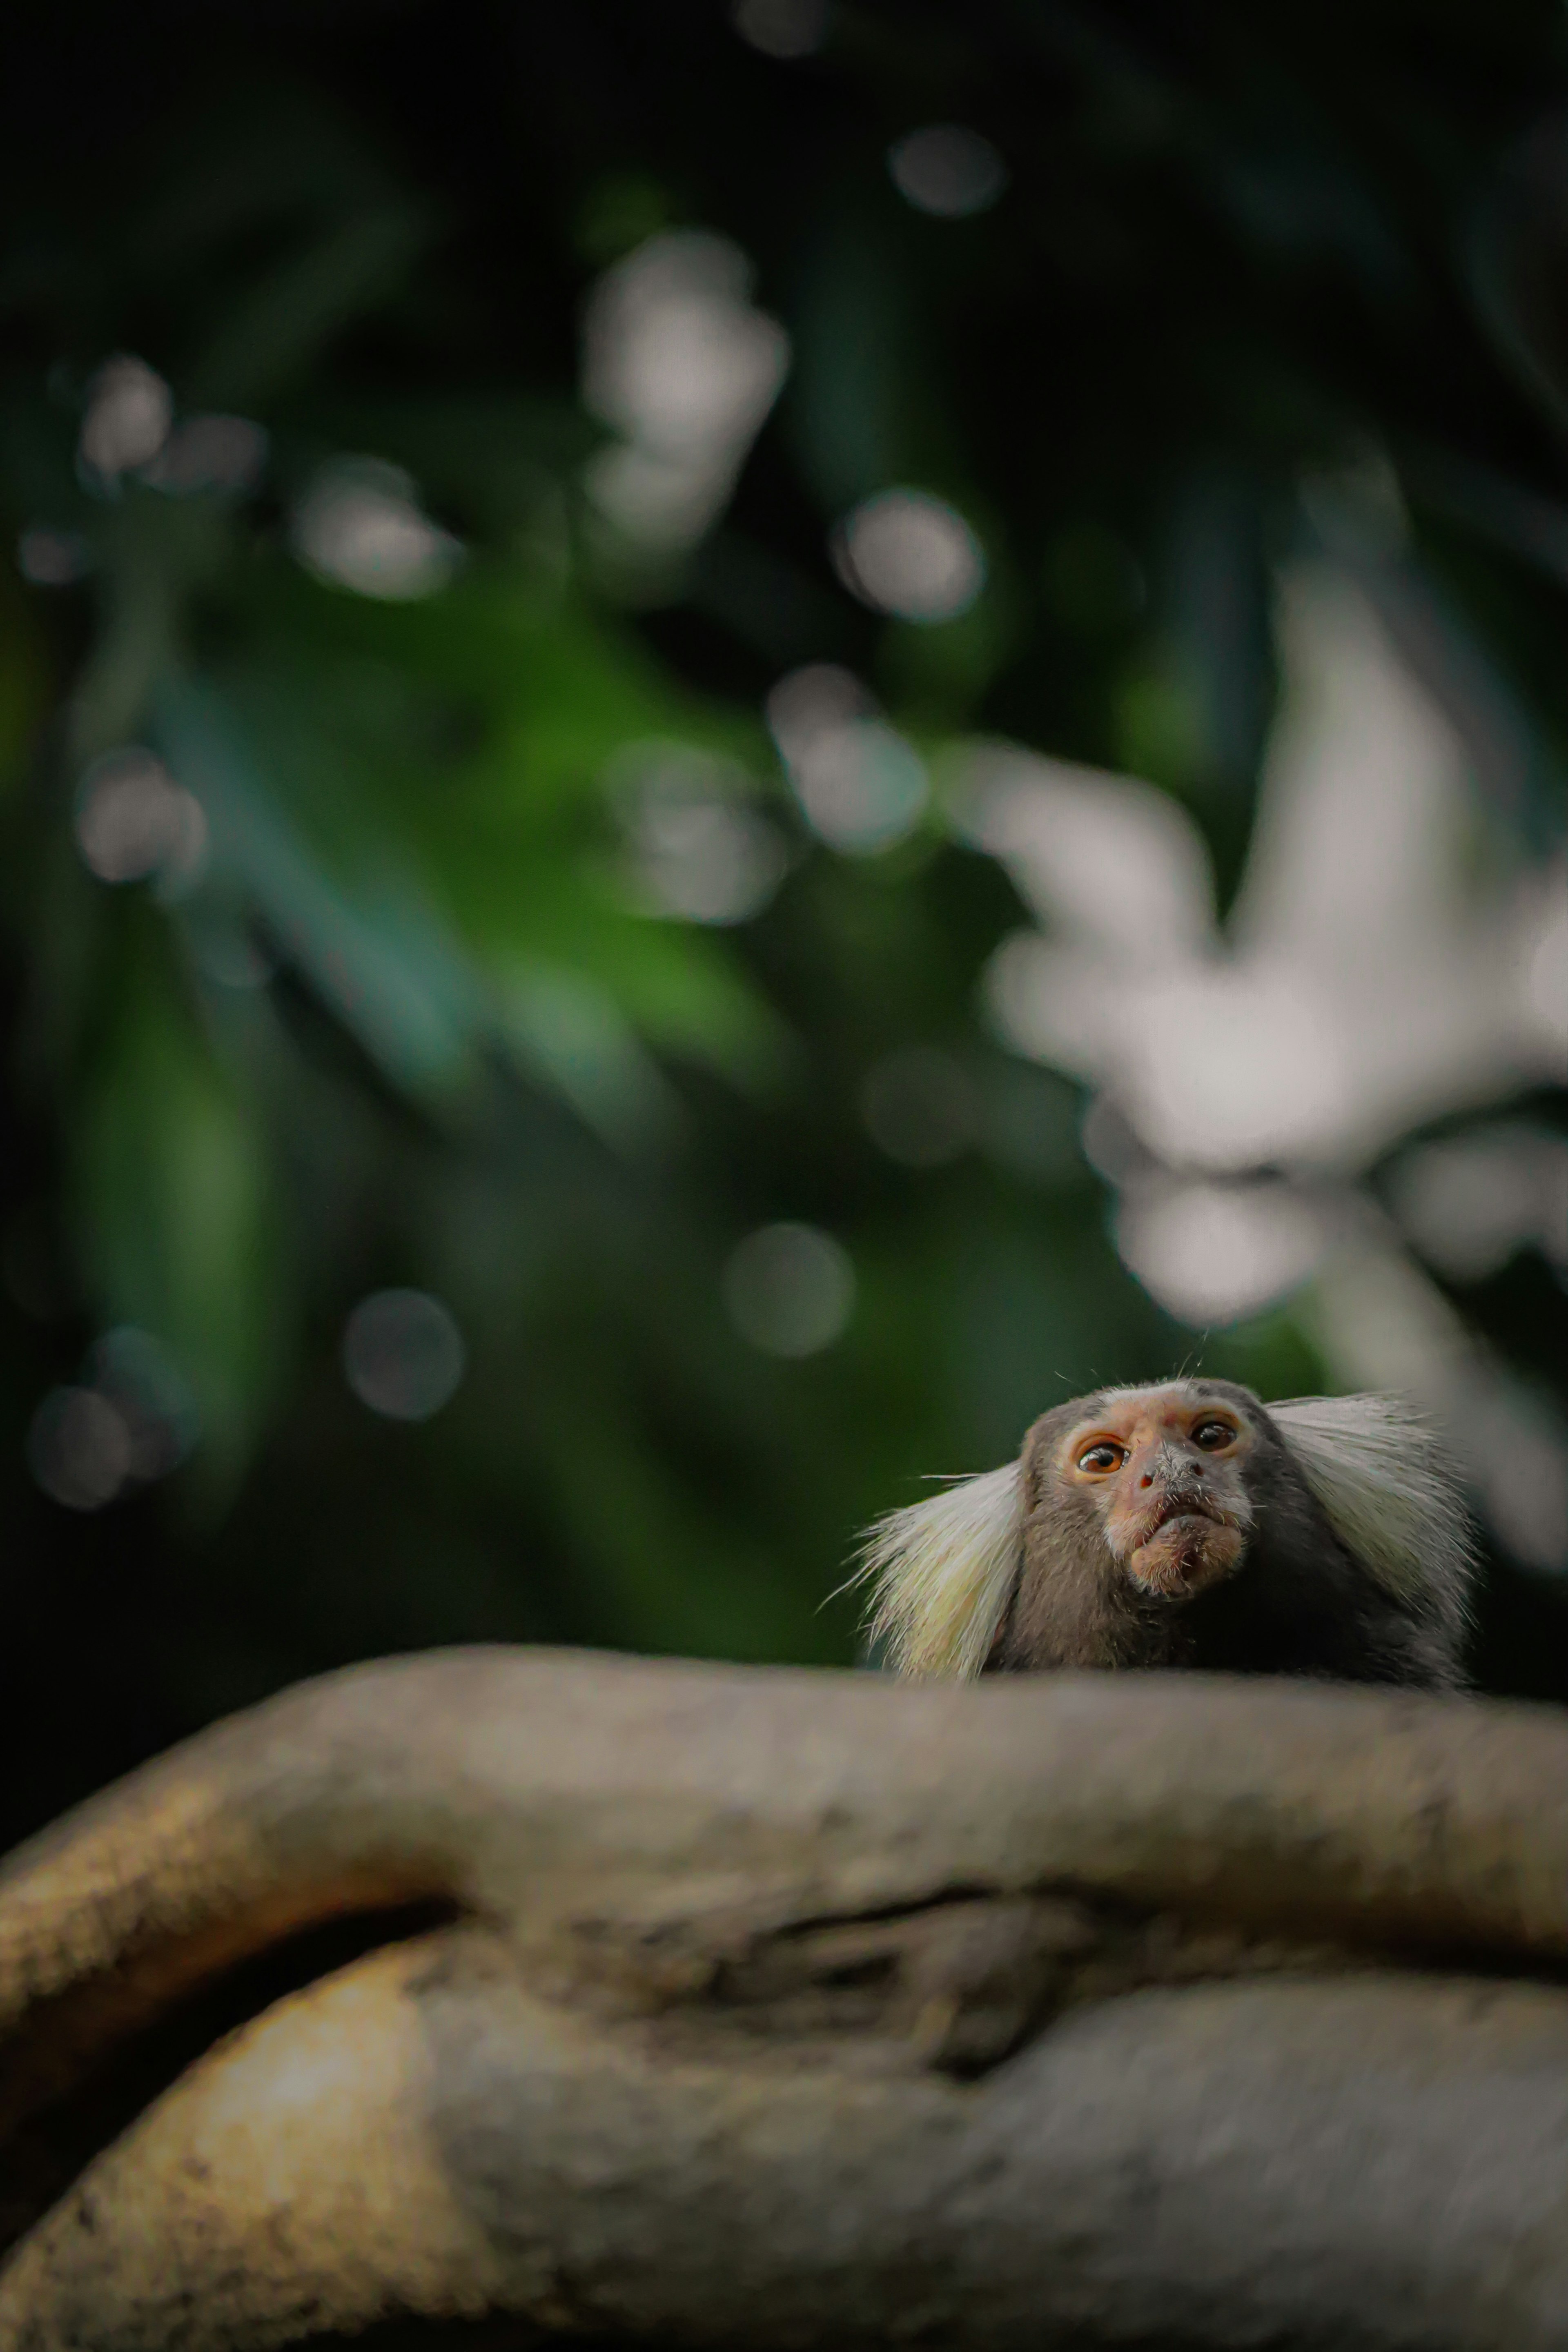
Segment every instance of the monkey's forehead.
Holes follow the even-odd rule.
[[[1225,1381],[1191,1376],[1158,1381],[1112,1386],[1091,1391],[1056,1409],[1047,1417],[1055,1428],[1075,1426],[1079,1422],[1114,1415],[1118,1418],[1149,1410],[1185,1409],[1216,1402],[1242,1411],[1257,1410],[1257,1401],[1247,1390]]]

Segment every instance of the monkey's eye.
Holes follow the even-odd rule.
[[[1205,1450],[1217,1450],[1232,1442],[1236,1434],[1234,1427],[1226,1422],[1216,1419],[1210,1419],[1196,1425],[1192,1433],[1193,1443]]]
[[[1098,1441],[1084,1451],[1078,1458],[1076,1466],[1082,1472],[1102,1475],[1117,1470],[1127,1457],[1125,1449],[1112,1441]]]

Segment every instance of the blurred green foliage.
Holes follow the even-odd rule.
[[[1300,480],[1377,444],[1400,470],[1422,572],[1454,627],[1508,683],[1534,745],[1504,821],[1537,857],[1558,837],[1565,738],[1568,87],[1557,5],[1166,9],[985,0],[964,10],[840,0],[816,53],[788,63],[745,42],[719,5],[359,5],[56,10],[5,35],[0,494],[9,541],[44,530],[68,581],[0,581],[6,967],[5,1659],[13,1760],[4,1827],[17,1828],[182,1728],[310,1669],[384,1649],[463,1638],[558,1638],[743,1657],[849,1658],[856,1614],[837,1587],[854,1529],[927,1472],[985,1466],[1059,1393],[1173,1365],[1196,1348],[1118,1265],[1069,1084],[1006,1055],[978,1019],[977,977],[1020,910],[1000,870],[931,823],[881,856],[849,859],[815,844],[784,789],[759,710],[780,673],[811,659],[850,664],[922,746],[980,730],[1152,778],[1194,814],[1227,892],[1240,871],[1276,685],[1269,576],[1300,525]],[[581,488],[600,430],[578,404],[578,318],[596,273],[658,228],[690,224],[735,238],[794,346],[790,380],[715,530],[650,583],[605,564]],[[692,745],[749,776],[791,858],[766,911],[731,929],[649,918],[626,892],[613,774],[628,744]],[[107,1328],[155,1334],[194,1396],[203,1438],[174,1477],[97,1514],[68,1514],[30,1484],[22,1441],[39,1399]],[[990,584],[970,614],[931,628],[876,617],[834,577],[827,534],[855,499],[907,480],[952,499],[986,545]],[[461,553],[447,585],[404,602],[354,593],[301,564],[289,522],[327,460],[397,467]],[[98,369],[133,352],[172,386],[177,418],[239,415],[266,427],[266,467],[243,487],[92,476],[78,444]],[[820,1224],[849,1250],[858,1294],[844,1339],[801,1362],[759,1355],[726,1318],[721,1270],[742,1235],[777,1219]],[[199,880],[107,887],[77,855],[71,816],[84,770],[128,743],[151,748],[205,812]],[[338,1351],[355,1299],[408,1283],[448,1303],[470,1355],[457,1398],[423,1427],[375,1420],[344,1386]],[[975,1149],[923,1171],[879,1153],[860,1115],[866,1073],[892,1050],[936,1044],[965,1071],[978,1106]],[[889,140],[956,115],[994,142],[1011,173],[1003,201],[973,220],[921,215],[888,179]],[[1496,1346],[1560,1373],[1561,1302],[1537,1260],[1463,1302]],[[1316,1382],[1310,1346],[1284,1310],[1205,1341],[1205,1364],[1279,1392]],[[1555,1604],[1521,1586],[1494,1642],[1496,1677],[1557,1688]]]

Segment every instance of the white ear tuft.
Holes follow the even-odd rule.
[[[963,1479],[931,1499],[889,1514],[870,1528],[862,1548],[861,1577],[872,1582],[875,1596],[868,1628],[873,1639],[884,1642],[890,1664],[903,1676],[973,1680],[983,1669],[1003,1616],[1020,1559],[1022,1527],[1021,1465],[1016,1461],[992,1472]]]
[[[1474,1539],[1457,1471],[1427,1422],[1403,1399],[1376,1393],[1287,1401],[1266,1408],[1335,1533],[1378,1582],[1404,1601],[1426,1601],[1436,1613],[1460,1613],[1474,1562]]]

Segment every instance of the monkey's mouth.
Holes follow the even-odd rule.
[[[1197,1522],[1206,1526],[1222,1527],[1233,1524],[1226,1515],[1206,1496],[1199,1492],[1173,1492],[1165,1494],[1142,1518],[1136,1532],[1139,1544],[1147,1544],[1164,1528],[1188,1522]]]
[[[1136,1527],[1127,1563],[1133,1580],[1149,1593],[1176,1601],[1191,1599],[1229,1573],[1239,1562],[1245,1538],[1233,1518],[1204,1494],[1177,1492],[1165,1494]]]

